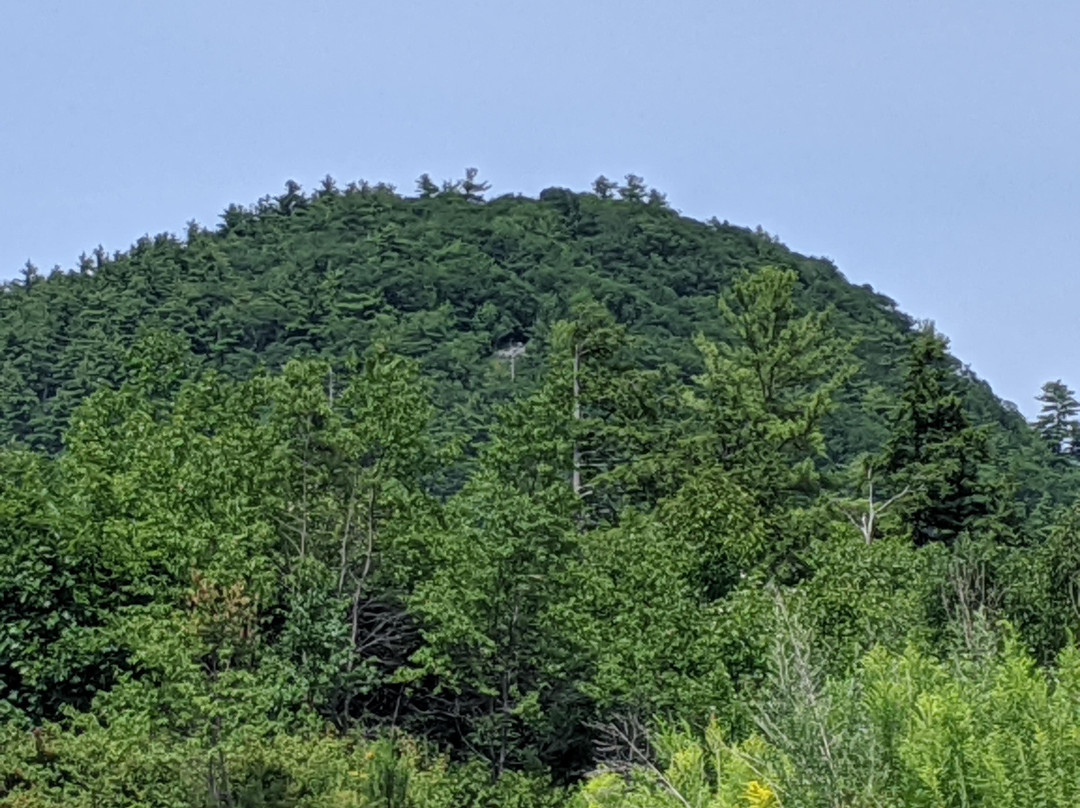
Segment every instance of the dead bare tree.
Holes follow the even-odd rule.
[[[859,531],[867,545],[871,544],[874,540],[877,521],[887,509],[911,493],[910,486],[906,486],[903,490],[884,502],[875,501],[873,470],[872,465],[867,465],[866,470],[867,497],[864,505],[861,501],[858,506],[837,501],[834,504]]]
[[[514,342],[507,347],[496,352],[495,356],[499,359],[508,361],[510,369],[511,381],[514,381],[516,376],[516,359],[527,354],[527,347],[525,343],[518,342]]]

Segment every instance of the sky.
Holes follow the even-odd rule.
[[[494,193],[536,193],[550,185],[586,190],[596,176],[640,175],[686,215],[763,227],[797,252],[831,258],[851,281],[871,285],[951,337],[953,352],[1030,416],[1042,382],[1058,378],[1080,387],[1080,319],[1073,314],[1080,287],[1080,2],[997,0],[649,0],[381,0],[93,0],[5,0],[0,23],[0,280],[15,277],[28,258],[42,269],[72,266],[83,251],[125,249],[140,235],[182,231],[191,218],[212,227],[225,207],[279,192],[287,178],[313,189],[322,177],[389,182],[410,193],[420,173],[447,180],[476,165]]]

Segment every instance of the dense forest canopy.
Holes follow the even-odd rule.
[[[762,231],[683,218],[639,178],[486,200],[487,186],[473,172],[440,186],[423,176],[413,197],[382,185],[324,183],[310,195],[294,183],[251,207],[230,206],[218,227],[142,239],[125,253],[84,255],[75,271],[42,275],[31,265],[0,296],[0,783],[0,802],[23,806],[638,806],[1073,805],[1080,796],[1080,657],[1071,640],[1080,623],[1079,403],[1061,382],[1046,383],[1041,417],[1030,426],[949,353],[946,339],[869,288],[850,285],[829,261],[797,255]]]

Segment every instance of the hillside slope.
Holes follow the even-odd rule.
[[[678,215],[633,177],[625,188],[599,185],[600,195],[548,188],[538,199],[503,197],[484,203],[474,182],[406,198],[383,186],[352,185],[340,192],[330,179],[309,198],[294,184],[250,208],[230,207],[214,232],[190,224],[184,240],[168,235],[142,239],[127,252],[81,259],[78,269],[42,278],[31,268],[0,297],[0,438],[54,451],[74,405],[101,384],[116,384],[124,375],[123,354],[139,335],[159,328],[187,336],[194,352],[207,365],[241,379],[261,364],[276,369],[293,356],[321,356],[337,362],[381,339],[394,351],[419,359],[436,382],[436,398],[444,417],[463,419],[510,392],[508,373],[492,363],[498,351],[514,343],[529,343],[526,355],[516,362],[515,392],[524,392],[535,375],[548,326],[567,313],[574,296],[591,295],[639,337],[638,360],[651,367],[669,363],[687,375],[701,370],[691,337],[725,338],[715,299],[737,272],[770,265],[795,269],[801,282],[797,300],[803,310],[835,309],[834,323],[841,335],[857,340],[856,353],[864,366],[829,428],[832,451],[842,457],[873,448],[883,439],[880,411],[863,403],[876,387],[892,395],[914,322],[885,296],[849,283],[831,262],[796,254],[765,233],[718,222],[701,223]],[[979,422],[996,421],[1013,433],[1024,430],[1021,418],[997,402],[986,384],[967,377],[965,399]]]

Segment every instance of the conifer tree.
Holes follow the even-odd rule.
[[[592,188],[595,195],[601,199],[611,199],[618,187],[616,183],[610,180],[604,175],[600,175],[593,183]]]
[[[633,174],[627,174],[625,178],[626,184],[617,190],[621,199],[631,202],[642,202],[646,199],[647,193],[647,189],[644,181],[640,176]]]
[[[932,542],[952,543],[966,529],[973,527],[978,519],[989,516],[994,507],[992,485],[988,482],[985,468],[990,460],[989,434],[986,429],[972,426],[957,389],[957,376],[949,365],[946,340],[930,328],[920,333],[911,345],[902,393],[892,418],[892,434],[884,450],[883,468],[892,475],[893,488],[899,491],[909,487],[910,493],[898,506],[911,529],[914,542],[920,546]]]
[[[1080,405],[1077,401],[1073,392],[1060,380],[1048,381],[1043,385],[1041,394],[1036,398],[1043,404],[1040,414],[1033,424],[1056,455],[1080,455],[1080,420],[1077,416],[1080,412]]]
[[[722,526],[706,534],[711,544],[700,551],[702,583],[710,596],[725,592],[741,574],[756,568],[792,581],[803,573],[798,550],[808,539],[801,524],[821,485],[816,465],[825,452],[821,421],[833,409],[835,396],[856,370],[849,346],[830,328],[828,311],[799,315],[795,304],[796,272],[768,266],[755,273],[741,275],[718,303],[731,341],[714,344],[700,336],[697,341],[706,369],[696,380],[698,387],[688,400],[700,424],[682,444],[683,467],[693,470],[678,496],[685,502],[676,517],[690,524]],[[729,535],[731,526],[744,523],[755,510],[760,516],[761,530],[738,530],[739,535]]]
[[[287,180],[285,188],[285,193],[275,198],[275,209],[278,214],[285,216],[289,216],[307,207],[308,201],[302,190],[301,186],[293,180]]]
[[[28,259],[21,271],[21,273],[23,279],[22,283],[24,290],[28,291],[37,284],[37,282],[43,278],[37,267]]]
[[[586,522],[612,521],[626,505],[657,501],[661,492],[675,489],[663,480],[671,474],[659,458],[662,444],[670,438],[663,425],[672,414],[672,403],[664,393],[664,374],[633,367],[631,360],[633,340],[605,307],[585,295],[574,303],[570,318],[553,323],[548,350],[548,365],[537,393],[505,410],[493,434],[504,450],[491,458],[508,464],[501,473],[516,486],[533,486],[538,482],[560,480],[572,492]]]
[[[477,202],[483,200],[483,194],[491,188],[489,183],[477,180],[478,169],[474,168],[468,168],[464,179],[460,185],[460,190],[467,200]]]
[[[416,183],[417,191],[421,198],[428,199],[436,196],[439,192],[439,186],[433,182],[429,174],[424,172],[418,179]]]
[[[691,402],[706,420],[706,430],[701,438],[694,439],[713,461],[734,475],[743,486],[757,493],[763,505],[772,506],[815,484],[814,460],[825,452],[821,421],[832,408],[835,395],[856,370],[850,349],[829,325],[829,311],[799,315],[793,298],[798,278],[793,271],[767,267],[739,278],[718,303],[732,341],[718,344],[699,337],[697,343],[704,359],[705,373],[697,379],[699,389]]]
[[[315,198],[331,197],[339,195],[340,193],[335,180],[330,174],[326,174],[320,184],[320,188],[315,194]]]

